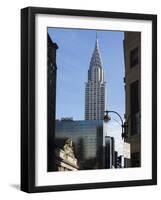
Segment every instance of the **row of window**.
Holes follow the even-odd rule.
[[[135,48],[134,49],[130,51],[130,67],[132,68],[139,64],[139,48],[137,47]]]
[[[131,135],[135,135],[140,133],[140,120],[141,122],[140,115],[140,107],[139,90],[139,82],[138,80],[130,84],[130,113],[131,129]]]

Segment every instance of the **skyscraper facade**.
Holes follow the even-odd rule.
[[[85,87],[85,120],[103,120],[104,116],[105,106],[105,89],[106,83],[104,77],[104,72],[103,65],[102,61],[99,47],[98,38],[96,37],[95,47],[92,55],[88,72],[88,80]]]

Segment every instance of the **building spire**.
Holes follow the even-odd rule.
[[[98,36],[97,31],[96,33],[95,46],[93,51],[88,72],[88,82],[86,83],[85,102],[85,120],[103,120],[104,116],[105,104],[105,88],[104,71],[102,62],[101,55],[99,47]]]
[[[96,37],[95,46],[91,59],[90,64],[90,68],[94,67],[95,66],[102,68],[103,67],[102,58],[101,60],[101,55],[99,47],[98,37],[98,33],[96,31]]]
[[[96,31],[96,38],[95,49],[98,49],[99,48],[98,41],[98,33]]]

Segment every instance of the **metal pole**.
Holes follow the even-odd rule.
[[[108,117],[108,113],[115,113],[118,117],[119,115],[120,120],[121,120],[122,134],[122,139],[124,136],[124,128],[125,128],[123,120],[119,113],[118,113],[115,111],[105,111],[107,114]]]

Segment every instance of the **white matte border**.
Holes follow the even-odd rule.
[[[35,182],[36,186],[59,185],[68,184],[87,183],[120,181],[152,179],[152,106],[152,35],[152,21],[137,20],[117,19],[105,18],[85,17],[58,15],[36,14],[35,48],[35,53],[36,57],[35,61],[36,75],[36,96],[35,100],[36,110],[36,116],[35,123],[36,130],[35,134],[36,140],[35,147],[35,172],[36,178]],[[47,172],[47,97],[47,33],[47,27],[79,28],[88,29],[131,31],[137,31],[141,32],[141,92],[141,106],[142,110],[141,125],[141,160],[142,166],[138,168],[111,169],[93,170],[70,172]]]

